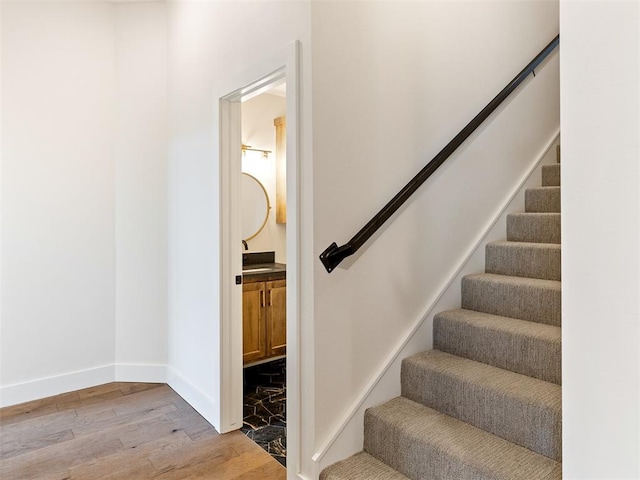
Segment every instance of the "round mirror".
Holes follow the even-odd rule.
[[[268,219],[270,208],[270,204],[267,192],[261,182],[251,175],[243,172],[242,179],[242,239],[247,241],[253,238],[259,234],[265,226]]]

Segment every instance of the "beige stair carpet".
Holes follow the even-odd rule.
[[[506,240],[487,244],[485,272],[466,276],[462,281],[462,308],[439,313],[434,318],[434,349],[403,360],[401,372],[401,396],[365,412],[363,452],[322,470],[320,480],[542,480],[561,479],[561,327],[560,164],[542,166],[542,185],[525,191],[525,212],[507,215]]]

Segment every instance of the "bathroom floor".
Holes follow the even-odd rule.
[[[242,432],[265,450],[273,457],[286,467],[286,358],[273,361],[244,369],[244,415]]]

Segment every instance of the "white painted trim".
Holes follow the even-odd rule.
[[[242,428],[242,401],[236,402],[238,398],[242,399],[242,293],[241,286],[235,284],[234,278],[242,273],[241,248],[241,228],[239,216],[233,213],[239,211],[240,199],[240,180],[241,166],[238,161],[241,157],[241,111],[239,99],[229,99],[221,98],[219,102],[220,136],[220,267],[220,401],[220,424],[215,426],[221,434]]]
[[[542,151],[536,158],[489,220],[466,251],[461,257],[456,266],[442,283],[433,296],[428,300],[426,310],[414,323],[410,329],[396,345],[380,367],[367,384],[365,388],[344,415],[338,425],[313,456],[313,461],[319,464],[331,447],[338,439],[351,420],[363,406],[368,398],[386,373],[399,356],[426,319],[430,317],[438,302],[452,285],[465,266],[477,250],[482,247],[487,236],[495,225],[506,212],[507,208],[524,186],[549,151],[559,138],[560,134],[559,128]]]
[[[0,274],[0,323],[3,310],[3,292],[5,292],[2,281],[5,275]],[[3,182],[0,180],[0,226],[4,226],[3,215],[4,211],[2,207],[4,195],[3,196],[2,188]],[[0,272],[5,272],[2,268],[2,260],[4,251],[2,247],[3,241],[2,227],[0,227]],[[2,122],[2,116],[0,113],[0,152],[1,151],[3,133]],[[2,153],[0,153],[0,178],[1,180],[3,177],[4,162],[2,160]],[[3,394],[3,388],[0,386],[0,407],[4,406],[4,399],[6,394]],[[2,40],[2,35],[0,35],[0,62],[1,64]],[[2,107],[2,96],[0,93],[0,112],[3,112]],[[2,9],[0,5],[0,25],[2,25]],[[2,92],[2,76],[0,73],[0,92]],[[3,330],[0,325],[0,331]],[[8,397],[12,397],[11,393]],[[0,357],[2,356],[0,352]]]
[[[287,250],[287,379],[287,479],[292,480],[304,478],[301,472],[310,465],[311,471],[306,474],[317,479],[314,462],[310,462],[315,437],[314,386],[313,364],[314,354],[313,329],[313,265],[315,258],[313,251],[313,173],[310,150],[307,157],[303,156],[302,131],[302,116],[301,49],[299,41],[290,45],[287,54],[286,73],[287,95],[287,230],[286,234]]]
[[[155,364],[115,364],[114,381],[119,382],[130,382],[153,383],[167,383],[167,365]]]
[[[167,365],[135,364],[116,364],[98,367],[34,380],[0,387],[0,408],[40,399],[60,394],[104,384],[114,382],[167,383]]]
[[[312,480],[312,477],[310,477],[306,475],[301,473],[296,473],[298,474],[291,474],[288,476],[288,480]],[[313,478],[317,478],[317,474],[316,476]]]
[[[84,370],[71,372],[63,374],[5,386],[0,388],[0,407],[4,407],[39,399],[77,390],[107,383],[114,381],[114,376],[115,370],[114,365],[107,365]]]
[[[216,413],[218,405],[215,399],[209,396],[197,387],[173,367],[168,367],[167,376],[167,382],[169,386],[211,424],[215,426]]]
[[[165,365],[133,364],[113,364],[34,380],[0,387],[0,407],[4,407],[104,384],[116,381],[125,382],[166,383],[170,386],[208,421],[213,424],[213,414],[216,408],[216,401],[196,387],[176,370]]]

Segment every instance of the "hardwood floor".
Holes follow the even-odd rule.
[[[84,480],[205,479],[234,480],[286,480],[286,470],[268,454],[239,431],[221,435],[168,386],[163,384],[111,383],[104,385],[0,409],[0,478],[4,480]]]

